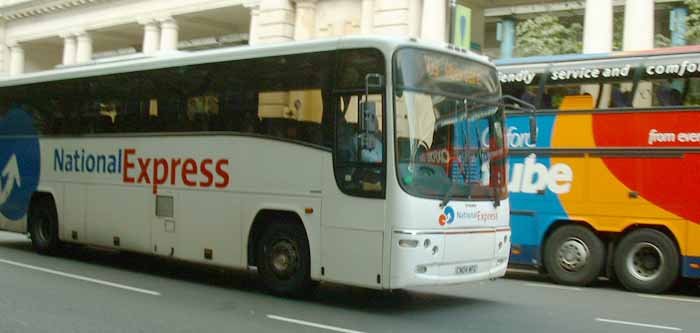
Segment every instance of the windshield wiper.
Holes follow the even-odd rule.
[[[453,178],[450,177],[451,183],[450,181],[450,186],[449,188],[443,197],[439,206],[440,208],[444,208],[451,200],[452,196],[452,192],[453,192],[456,186],[456,183]]]

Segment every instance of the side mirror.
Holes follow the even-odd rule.
[[[529,118],[530,136],[530,140],[533,145],[536,145],[537,141],[537,121],[533,111],[533,115],[532,113]]]
[[[375,90],[383,88],[383,77],[381,74],[373,73],[368,73],[365,78],[365,90],[364,101],[360,103],[361,131],[361,144],[360,142],[361,149],[374,149],[373,145],[370,141],[370,134],[374,134],[378,131],[378,127],[376,114],[377,106],[377,102],[373,101],[369,101],[370,90]]]
[[[360,102],[361,131],[360,139],[360,143],[361,149],[372,149],[374,148],[370,140],[370,136],[378,131],[378,127],[376,114],[377,102],[371,101]]]

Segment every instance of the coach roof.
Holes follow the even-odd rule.
[[[153,55],[146,55],[138,54],[120,58],[99,60],[77,65],[64,66],[54,69],[39,72],[22,74],[15,76],[0,79],[0,87],[4,87],[69,79],[156,69],[246,59],[343,49],[374,47],[386,52],[390,52],[395,48],[412,46],[461,56],[485,64],[493,66],[486,57],[464,50],[459,51],[455,50],[444,43],[433,43],[411,38],[376,36],[347,36],[342,37],[250,46],[242,46],[190,52],[182,51],[171,51],[159,52]]]

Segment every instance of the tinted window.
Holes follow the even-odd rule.
[[[7,111],[11,105],[20,105],[33,114],[36,121],[36,128],[49,135],[69,135],[115,133],[230,131],[294,140],[331,147],[333,141],[332,94],[335,52],[322,52],[196,65],[61,81],[0,89],[0,109]]]

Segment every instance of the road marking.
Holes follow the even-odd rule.
[[[595,320],[599,322],[603,322],[617,324],[633,326],[652,328],[659,329],[677,331],[682,331],[682,329],[681,328],[666,326],[657,325],[641,323],[624,321],[615,320],[600,318],[596,318]]]
[[[666,300],[675,301],[685,302],[696,303],[700,303],[700,299],[694,299],[679,297],[662,296],[658,295],[654,295],[638,294],[639,297],[649,298]]]
[[[289,318],[273,315],[267,314],[267,318],[275,320],[287,322],[296,324],[329,330],[346,333],[364,333],[366,332],[337,327],[333,326],[326,325],[305,321]]]
[[[161,294],[159,292],[138,288],[128,286],[111,282],[77,275],[54,270],[30,265],[12,261],[3,259],[0,259],[0,263],[4,263],[10,265],[43,272],[60,276],[79,280],[93,283],[116,288],[132,291],[155,296],[160,296]]]
[[[580,291],[583,289],[576,287],[560,286],[541,283],[525,283],[524,286],[537,287],[548,288],[565,290],[574,291]]]

